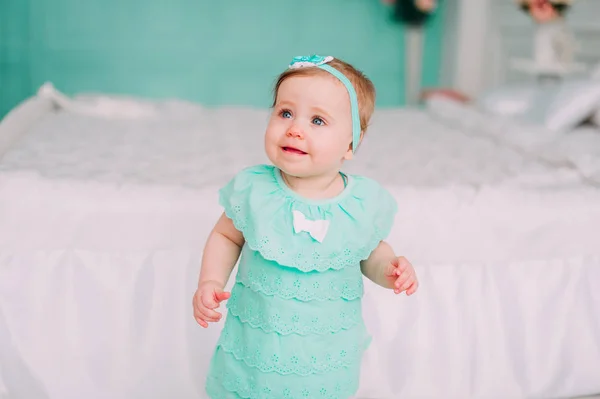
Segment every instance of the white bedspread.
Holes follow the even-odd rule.
[[[219,214],[216,189],[243,166],[262,161],[262,133],[267,116],[266,112],[234,109],[212,110],[172,103],[160,106],[161,117],[147,115],[137,119],[109,119],[65,112],[49,113],[9,148],[0,164],[0,398],[94,399],[203,398],[203,378],[220,327],[201,331],[190,313],[203,242]],[[366,288],[365,316],[375,340],[367,353],[359,398],[469,398],[564,397],[600,392],[600,191],[572,165],[553,164],[538,158],[538,154],[462,129],[449,128],[420,110],[392,110],[378,112],[368,139],[348,170],[378,177],[395,195],[401,207],[390,242],[415,263],[423,285],[415,298],[396,297],[370,284]]]
[[[243,167],[266,160],[263,149],[263,134],[269,116],[267,111],[222,108],[214,110],[174,103],[162,106],[160,116],[135,119],[112,119],[69,112],[50,113],[4,155],[0,167],[2,171],[17,171],[30,170],[51,178],[69,178],[123,184],[163,184],[201,188],[209,184],[221,184]],[[355,160],[348,163],[347,170],[374,176],[390,186],[413,187],[435,187],[462,186],[473,187],[515,185],[528,188],[574,182],[578,174],[567,168],[551,168],[541,164],[536,157],[525,157],[517,151],[492,141],[485,135],[474,137],[440,123],[423,111],[403,109],[378,112]]]

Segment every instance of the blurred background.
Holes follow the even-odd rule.
[[[123,93],[155,98],[176,97],[211,105],[231,104],[264,107],[269,105],[269,88],[275,77],[288,62],[291,54],[330,53],[357,64],[369,74],[379,90],[378,106],[388,107],[406,104],[405,83],[410,45],[406,39],[406,21],[394,14],[394,5],[388,2],[357,0],[306,1],[302,2],[266,0],[250,3],[242,1],[209,2],[184,0],[139,2],[135,1],[82,2],[71,0],[4,0],[1,5],[0,22],[0,115],[4,115],[19,102],[32,95],[44,82],[49,81],[66,93],[90,92]],[[511,0],[443,0],[423,24],[419,78],[420,87],[447,87],[474,97],[485,89],[532,76],[509,67],[513,57],[530,57],[533,53],[535,22]],[[592,66],[598,62],[597,7],[592,0],[580,0],[569,12],[569,24],[579,39],[578,60]]]
[[[204,243],[221,211],[217,191],[241,168],[267,161],[262,147],[275,78],[297,55],[333,55],[354,64],[374,81],[378,94],[373,123],[356,157],[343,169],[379,180],[400,203],[389,243],[415,265],[422,286],[415,298],[396,297],[365,281],[364,310],[366,324],[374,339],[365,357],[357,399],[441,398],[572,398],[600,394],[600,22],[600,0],[45,0],[0,0],[0,395],[0,399],[203,399],[206,371],[222,325],[202,331],[194,321],[191,307]],[[245,398],[283,399],[252,391]],[[310,398],[322,398],[314,386]]]
[[[4,114],[18,102],[33,94],[47,80],[68,93],[83,91],[123,93],[155,97],[174,96],[212,105],[239,104],[261,107],[269,106],[270,89],[275,78],[290,61],[294,54],[330,53],[366,69],[380,90],[379,104],[389,106],[402,104],[404,100],[400,89],[404,67],[404,44],[402,27],[392,21],[389,8],[376,1],[351,0],[309,1],[274,0],[248,1],[211,1],[177,0],[83,2],[71,0],[4,0],[2,4],[1,75],[2,92],[1,109]],[[428,86],[438,84],[442,72],[445,25],[443,18],[447,4],[427,27],[425,48],[427,61],[422,81]]]

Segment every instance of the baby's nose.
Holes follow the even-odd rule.
[[[303,132],[301,128],[299,126],[295,125],[291,127],[290,128],[287,132],[287,136],[295,138],[303,138]]]

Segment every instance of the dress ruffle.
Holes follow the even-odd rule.
[[[276,296],[286,299],[294,299],[305,302],[312,301],[326,301],[339,299],[352,300],[362,297],[364,289],[362,274],[359,267],[348,267],[338,270],[331,270],[327,273],[317,272],[303,272],[294,268],[284,267],[273,261],[265,260],[258,251],[254,251],[245,246],[243,250],[236,279],[237,282],[253,290],[268,296]]]
[[[320,335],[327,335],[351,328],[362,322],[361,300],[349,300],[342,299],[318,302],[306,302],[284,299],[277,296],[266,296],[238,283],[233,289],[230,298],[227,303],[228,312],[237,317],[242,323],[247,323],[254,328],[258,328],[268,333],[274,332],[280,335],[288,335],[292,334],[305,335],[313,334]]]
[[[366,259],[382,240],[389,234],[397,208],[394,198],[376,182],[365,177],[351,176],[345,190],[336,197],[324,200],[309,200],[300,197],[285,185],[278,168],[267,165],[260,165],[245,169],[230,181],[220,192],[220,203],[224,207],[226,215],[231,218],[236,228],[242,232],[249,247],[260,252],[265,259],[274,261],[283,266],[292,267],[304,272],[323,271],[330,269],[338,270]],[[294,234],[292,210],[300,211],[311,220],[330,220],[329,230],[323,242],[318,242],[306,233]]]
[[[228,317],[225,328],[219,339],[218,346],[228,353],[233,355],[238,362],[243,362],[247,368],[255,368],[265,373],[273,372],[283,375],[294,374],[304,376],[328,373],[350,367],[359,362],[363,353],[370,341],[369,337],[363,324],[356,324],[350,329],[341,331],[335,334],[315,335],[308,338],[297,334],[282,335],[275,333],[268,333],[259,328],[251,327],[236,317]]]
[[[296,374],[290,374],[285,377],[285,384],[281,384],[281,376],[276,372],[266,373],[256,368],[248,369],[245,363],[237,361],[233,355],[225,352],[222,348],[218,347],[212,360],[211,368],[217,370],[223,370],[223,372],[211,374],[207,380],[206,390],[210,397],[216,399],[318,399],[346,399],[354,394],[358,388],[360,373],[360,364],[353,364],[350,369],[341,369],[332,373],[303,376]]]

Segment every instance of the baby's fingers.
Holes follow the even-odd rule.
[[[418,281],[415,281],[406,291],[406,295],[409,296],[413,294],[417,291],[419,285]]]
[[[201,295],[200,299],[201,305],[209,309],[214,309],[218,307],[219,303],[216,299],[216,295],[212,292],[205,292]]]
[[[225,300],[229,299],[231,294],[228,292],[221,291],[215,293],[215,297],[216,301],[220,302]]]
[[[206,322],[218,322],[222,318],[221,314],[212,310],[203,307],[199,307],[194,309],[194,317],[197,319],[201,319]]]
[[[221,314],[213,310],[209,306],[205,305],[212,302],[205,300],[210,297],[207,295],[203,295],[200,299],[194,302],[194,311],[200,315],[201,315],[203,319],[210,321],[217,321],[221,319]]]
[[[203,315],[206,320],[211,321],[218,321],[222,318],[222,314],[216,311],[205,306],[200,305],[198,308],[199,313]]]
[[[414,275],[410,275],[404,276],[404,272],[403,275],[398,278],[395,283],[394,288],[395,293],[398,294],[404,291],[408,288],[414,283],[416,279],[415,279]]]
[[[416,279],[414,276],[411,276],[400,286],[400,290],[403,291],[407,290],[410,287],[415,283]]]
[[[401,289],[402,286],[414,276],[410,271],[406,270],[407,271],[402,272],[397,279],[396,279],[394,284],[395,288]]]
[[[410,263],[407,259],[401,256],[397,258],[395,263],[397,268],[397,274],[399,275],[403,272],[407,270],[411,264]]]
[[[199,323],[198,324],[204,328],[206,328],[208,327],[208,323],[197,313],[195,311],[194,316],[195,320]]]
[[[199,306],[194,302],[193,307],[194,318],[195,318],[198,323],[199,324],[203,327],[205,328],[209,327],[205,317],[200,310]]]

